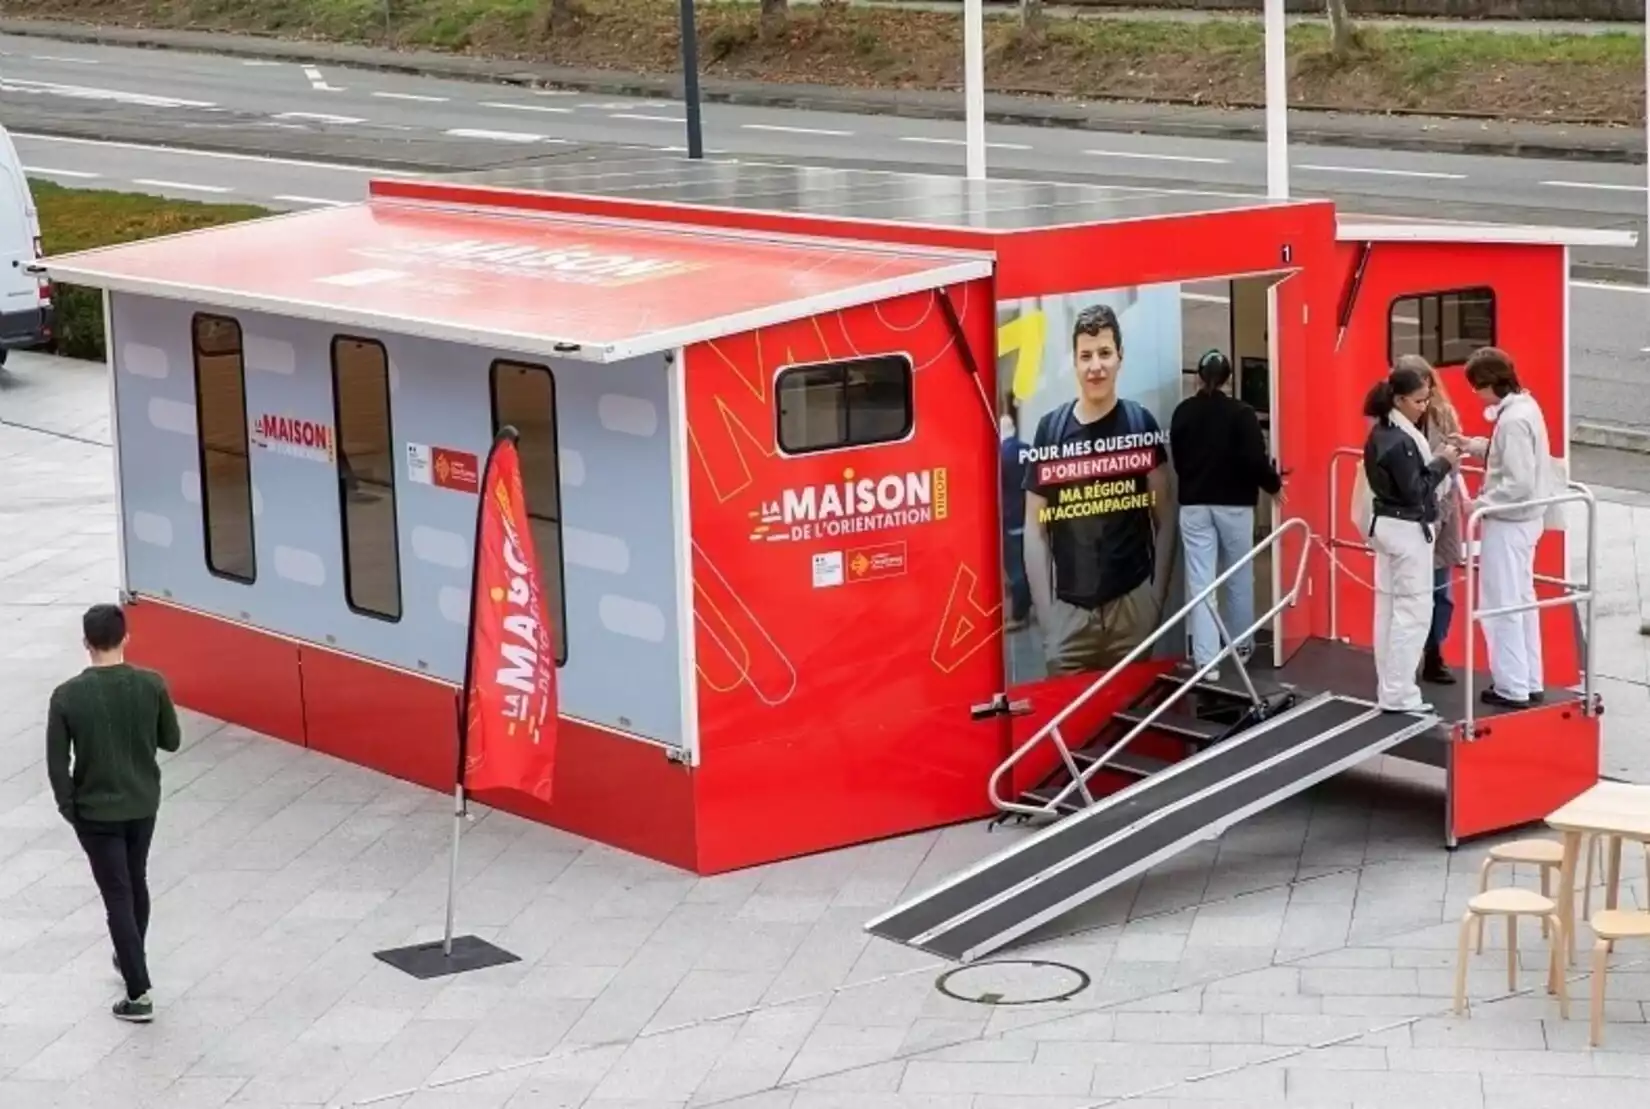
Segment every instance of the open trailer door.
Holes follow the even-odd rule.
[[[1343,641],[1367,648],[1372,633],[1371,554],[1348,520],[1350,491],[1363,431],[1357,400],[1400,354],[1419,354],[1433,364],[1468,436],[1488,436],[1493,430],[1488,409],[1465,382],[1464,365],[1475,350],[1491,345],[1508,353],[1522,386],[1540,404],[1556,461],[1566,469],[1569,455],[1569,246],[1632,246],[1633,236],[1585,229],[1343,221],[1338,235],[1346,278],[1336,346],[1338,400],[1323,418],[1338,428],[1342,445],[1334,466],[1330,632]],[[1449,785],[1448,842],[1540,819],[1596,781],[1598,762],[1596,704],[1585,703],[1580,674],[1588,665],[1584,597],[1592,588],[1594,553],[1586,551],[1587,509],[1579,498],[1562,526],[1549,525],[1536,548],[1535,569],[1543,659],[1545,700],[1541,708],[1491,719],[1477,703],[1476,693],[1490,686],[1483,628],[1467,590],[1465,565],[1449,568],[1455,615],[1444,645],[1445,660],[1458,670],[1465,666],[1469,635],[1474,638],[1472,674],[1442,697],[1430,693],[1453,730],[1445,751]],[[1480,464],[1463,468],[1467,494],[1475,497],[1483,476]]]

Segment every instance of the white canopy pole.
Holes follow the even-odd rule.
[[[1287,123],[1287,74],[1285,0],[1264,0],[1265,126],[1267,153],[1267,173],[1268,195],[1274,199],[1287,199],[1289,195],[1289,173]]]
[[[983,0],[965,0],[964,9],[964,63],[966,154],[967,178],[981,180],[986,179],[983,53]]]

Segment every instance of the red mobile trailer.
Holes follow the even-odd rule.
[[[1537,818],[1597,776],[1594,706],[1566,692],[1533,712],[1493,718],[1463,743],[1464,702],[1368,738],[1367,604],[1347,538],[1335,452],[1360,441],[1356,399],[1404,343],[1447,365],[1466,347],[1493,341],[1511,351],[1565,443],[1565,235],[1370,224],[1340,230],[1330,203],[648,158],[573,160],[460,182],[376,181],[369,204],[52,260],[52,277],[109,289],[126,592],[133,600],[134,656],[167,669],[186,705],[441,789],[450,783],[459,622],[449,589],[466,574],[474,492],[460,477],[502,421],[519,426],[551,592],[562,604],[561,740],[554,802],[542,809],[504,797],[483,800],[705,874],[994,813],[1104,812],[1107,791],[1187,780],[1215,753],[1243,751],[1328,698],[1363,744],[1257,798],[1264,804],[1388,746],[1449,768],[1447,839]],[[1291,474],[1287,509],[1260,505],[1256,562],[1272,655],[1255,693],[1166,677],[1184,649],[1178,626],[1072,652],[1003,582],[1023,554],[1013,508],[1029,483],[1047,495],[1035,523],[1057,545],[1066,520],[1119,520],[1155,554],[1173,517],[1162,440],[1195,346],[1230,346],[1244,395],[1266,414],[1273,453]],[[1095,306],[1110,310],[1114,387],[1134,425],[1078,451],[1032,440],[1072,402],[1074,330]],[[1576,624],[1552,620],[1549,685],[1576,682]],[[1083,766],[1128,728],[1128,751],[1076,784],[1060,775]],[[1172,562],[1153,569],[1167,619],[1186,601]],[[1551,535],[1542,564],[1562,579],[1563,536]],[[1537,757],[1541,781],[1506,788]],[[1202,831],[1252,810],[1229,806]]]

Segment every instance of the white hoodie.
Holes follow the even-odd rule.
[[[1552,496],[1558,492],[1547,430],[1541,410],[1531,394],[1520,392],[1504,397],[1486,413],[1495,424],[1492,436],[1487,440],[1480,438],[1469,442],[1470,453],[1486,458],[1486,472],[1477,502],[1479,506],[1511,505]],[[1548,512],[1545,507],[1532,507],[1495,515],[1495,519],[1527,522],[1543,518]]]

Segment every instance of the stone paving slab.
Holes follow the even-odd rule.
[[[75,623],[82,606],[113,594],[112,486],[101,374],[93,368],[16,356],[0,409],[0,671],[0,1107],[7,1109],[382,1107],[389,1109],[848,1109],[1047,1109],[1537,1107],[1642,1105],[1650,1074],[1650,947],[1622,946],[1610,978],[1606,1045],[1586,1047],[1587,978],[1577,964],[1569,1022],[1542,991],[1544,947],[1528,926],[1517,990],[1508,995],[1503,931],[1493,926],[1469,973],[1470,1016],[1450,1016],[1459,911],[1475,884],[1484,844],[1441,850],[1437,800],[1405,765],[1386,759],[1245,823],[1042,931],[1007,955],[1078,967],[1091,984],[1066,1002],[992,1006],[949,998],[935,988],[945,964],[864,935],[863,921],[907,892],[979,858],[1014,833],[957,827],[704,880],[499,813],[481,810],[463,845],[460,925],[521,955],[523,962],[453,979],[418,983],[373,960],[371,951],[437,936],[444,906],[448,822],[445,797],[187,712],[185,747],[165,762],[166,798],[153,861],[157,1023],[139,1029],[115,1023],[103,916],[83,860],[48,799],[41,738],[45,692],[80,664]],[[1624,775],[1650,781],[1643,715],[1621,705],[1650,679],[1636,615],[1650,563],[1650,523],[1633,504],[1604,506],[1601,641],[1610,637],[1606,762]],[[1624,904],[1650,906],[1639,849],[1624,851]],[[985,968],[1016,991],[1048,986],[1031,971]]]

